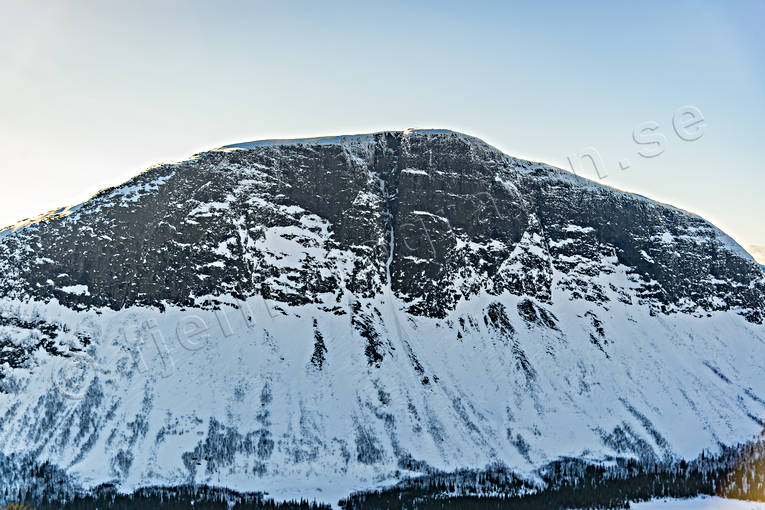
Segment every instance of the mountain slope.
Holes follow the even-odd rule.
[[[747,253],[703,218],[587,181],[554,168],[509,157],[477,139],[451,131],[411,131],[237,144],[199,154],[182,163],[156,166],[76,207],[60,210],[0,233],[0,434],[3,454],[21,453],[57,464],[85,486],[112,481],[126,490],[140,486],[194,482],[291,497],[307,493],[333,502],[353,488],[374,487],[418,472],[503,464],[523,474],[563,456],[597,459],[626,455],[647,460],[696,456],[703,449],[745,440],[762,431],[764,410],[765,274]]]

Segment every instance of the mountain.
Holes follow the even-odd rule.
[[[531,480],[542,466],[567,458],[603,463],[626,457],[642,462],[687,459],[753,438],[765,427],[765,274],[750,255],[716,227],[690,213],[586,180],[552,167],[510,157],[474,137],[445,130],[411,130],[363,135],[241,143],[201,153],[183,162],[153,166],[121,186],[104,190],[83,204],[59,209],[0,231],[0,455],[51,466],[79,488],[108,483],[125,492],[148,486],[202,484],[287,498],[306,496],[333,503],[353,491],[385,486],[418,474],[502,466]]]

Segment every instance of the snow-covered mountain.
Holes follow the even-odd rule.
[[[199,154],[186,161],[152,167],[121,186],[104,190],[83,204],[54,211],[0,232],[0,453],[51,462],[86,488],[110,481],[126,491],[142,486],[202,483],[287,497],[306,495],[333,502],[352,490],[386,485],[417,473],[503,465],[523,475],[561,457],[601,460],[624,456],[647,460],[696,457],[701,451],[750,439],[765,426],[765,272],[741,247],[704,219],[643,197],[608,188],[545,165],[512,158],[473,137],[445,130],[411,130],[362,135],[235,144]]]

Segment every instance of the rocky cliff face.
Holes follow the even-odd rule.
[[[758,264],[722,232],[695,215],[581,179],[555,168],[512,158],[472,137],[448,131],[406,131],[320,139],[252,142],[214,149],[177,164],[156,166],[78,206],[59,210],[0,233],[0,434],[4,454],[23,453],[61,466],[85,485],[111,481],[125,487],[195,481],[290,496],[315,488],[372,486],[425,470],[504,464],[523,473],[561,456],[654,458],[694,456],[703,449],[747,439],[764,424],[765,275]]]

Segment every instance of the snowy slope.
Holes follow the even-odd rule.
[[[140,486],[191,482],[267,492],[278,497],[312,496],[331,502],[353,490],[382,486],[420,472],[502,464],[530,476],[537,467],[564,456],[601,460],[619,456],[643,459],[687,458],[756,436],[765,424],[765,274],[737,244],[701,217],[592,183],[553,168],[508,157],[474,138],[451,131],[414,131],[237,144],[200,154],[178,164],[157,166],[75,208],[62,210],[0,233],[0,447],[3,454],[20,453],[60,466],[85,487],[113,481],[126,491]]]
[[[765,509],[765,503],[727,499],[715,497],[701,497],[686,500],[682,499],[655,500],[647,502],[635,503],[631,504],[630,508],[638,510],[760,510]]]

